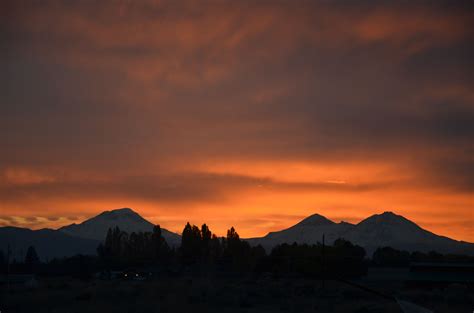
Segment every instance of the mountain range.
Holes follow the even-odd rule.
[[[411,251],[420,251],[424,252],[435,251],[442,253],[467,254],[474,255],[474,244],[455,240],[442,236],[437,235],[424,229],[402,216],[389,212],[373,215],[356,224],[344,222],[336,223],[318,214],[311,215],[290,228],[270,233],[264,237],[247,239],[251,245],[262,245],[267,251],[276,245],[284,243],[314,244],[321,243],[324,234],[326,244],[332,244],[337,238],[343,238],[363,247],[369,256],[379,247],[389,246],[396,249]]]
[[[429,232],[402,216],[389,212],[384,213],[373,215],[356,224],[344,222],[336,223],[318,214],[311,215],[295,225],[283,230],[270,233],[263,237],[245,239],[252,245],[261,245],[268,251],[276,245],[284,243],[316,244],[321,242],[324,234],[326,244],[331,245],[337,238],[343,238],[361,246],[365,248],[369,257],[377,247],[389,246],[397,249],[411,251],[436,251],[442,253],[450,253],[474,255],[474,244],[455,240]],[[108,229],[117,226],[128,233],[135,232],[152,232],[153,224],[131,209],[124,208],[110,211],[106,211],[79,224],[73,224],[62,227],[56,230],[48,229],[33,230],[8,226],[0,228],[0,250],[6,250],[7,245],[10,245],[14,257],[21,261],[29,245],[33,245],[43,260],[80,254],[95,254],[98,244],[104,240]],[[162,235],[170,246],[175,247],[180,246],[181,236],[162,228]]]

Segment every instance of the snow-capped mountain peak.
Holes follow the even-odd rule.
[[[109,211],[105,211],[101,213],[92,219],[103,219],[110,220],[127,219],[139,221],[143,221],[147,222],[146,220],[141,217],[138,213],[129,208],[120,208],[122,209],[117,209]]]
[[[122,208],[109,211],[105,211],[79,224],[72,224],[61,228],[58,230],[72,236],[90,239],[100,240],[104,240],[109,228],[119,227],[122,230],[128,233],[137,232],[151,232],[153,228],[154,224],[145,219],[136,212],[129,208]],[[162,234],[169,245],[174,246],[179,245],[180,241],[180,236],[165,229],[162,229]]]
[[[381,214],[375,214],[363,220],[356,225],[361,229],[376,228],[385,228],[383,229],[391,228],[395,228],[400,231],[405,230],[422,230],[418,225],[402,216],[396,214],[392,212],[385,212]]]
[[[334,222],[319,214],[314,214],[304,219],[294,226],[317,226],[330,225],[335,224]]]

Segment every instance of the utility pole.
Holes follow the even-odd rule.
[[[11,248],[9,243],[7,246],[7,251],[6,266],[7,266],[6,271],[7,287],[7,291],[9,295],[10,289],[10,262]]]
[[[322,267],[321,265],[322,271],[322,287],[324,291],[325,289],[325,280],[326,276],[325,267],[325,235],[323,232],[322,241]]]

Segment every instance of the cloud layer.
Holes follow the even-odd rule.
[[[132,206],[144,215],[177,231],[187,220],[214,223],[214,228],[222,232],[232,223],[246,235],[259,235],[296,221],[298,217],[317,212],[336,218],[356,219],[389,208],[414,219],[436,231],[460,239],[474,241],[473,229],[460,221],[473,220],[474,164],[474,61],[474,8],[471,2],[345,2],[253,2],[79,1],[6,2],[1,5],[1,72],[2,100],[0,110],[0,206],[2,216],[22,217],[26,226],[30,217],[88,216],[113,207]],[[47,218],[34,220],[38,227],[60,225]]]

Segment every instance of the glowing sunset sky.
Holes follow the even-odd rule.
[[[129,206],[146,218],[172,231],[181,231],[185,222],[206,223],[220,235],[232,224],[243,237],[258,236],[290,226],[309,214],[318,213],[334,220],[354,222],[375,213],[393,211],[436,233],[474,242],[474,5],[472,1],[419,2],[331,1],[316,2],[294,1],[195,1],[2,1],[0,5],[1,83],[0,124],[0,224],[34,228],[55,227],[80,221],[106,210]]]

